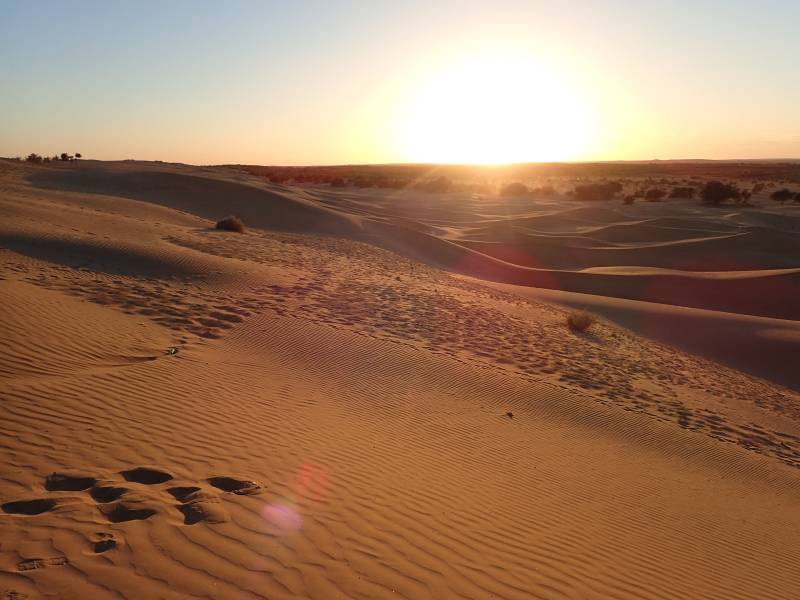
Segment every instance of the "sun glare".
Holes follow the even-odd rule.
[[[527,56],[495,54],[463,59],[435,72],[419,84],[416,93],[409,102],[399,133],[404,153],[414,162],[467,163],[497,164],[502,163],[567,160],[577,158],[586,152],[591,142],[592,130],[585,101],[562,77],[533,58]]]

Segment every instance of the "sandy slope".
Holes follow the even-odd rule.
[[[0,167],[0,324],[5,342],[0,348],[0,591],[10,598],[305,598],[643,598],[795,598],[800,592],[800,428],[798,396],[789,390],[645,339],[603,322],[588,336],[566,333],[562,309],[443,272],[354,239],[374,240],[374,213],[338,212],[310,193],[266,186],[236,173],[165,165],[113,165],[110,172],[70,175],[3,163]],[[247,210],[246,219],[283,232],[252,230],[243,235],[210,231],[208,218]],[[69,176],[81,184],[55,190]]]
[[[800,321],[776,319],[706,310],[556,290],[491,283],[493,287],[539,302],[544,301],[600,315],[647,338],[684,350],[794,389],[800,389],[800,371],[792,358],[800,347]]]

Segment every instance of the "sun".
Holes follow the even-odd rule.
[[[398,133],[404,154],[414,162],[497,164],[505,163],[570,160],[580,157],[588,150],[593,134],[585,99],[561,76],[531,56],[502,54],[488,54],[465,58],[438,69],[420,82],[405,108]]]

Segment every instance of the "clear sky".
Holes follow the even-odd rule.
[[[0,0],[0,156],[77,151],[90,158],[112,159],[135,158],[198,163],[323,164],[386,162],[505,162],[549,160],[800,157],[800,0],[581,0],[403,1],[161,2],[38,2]]]

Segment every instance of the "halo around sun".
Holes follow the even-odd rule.
[[[581,156],[590,146],[593,133],[585,99],[555,72],[530,56],[502,54],[489,54],[463,59],[436,70],[418,84],[401,119],[399,137],[403,152],[414,162],[467,163],[495,164],[502,163],[568,160]]]

